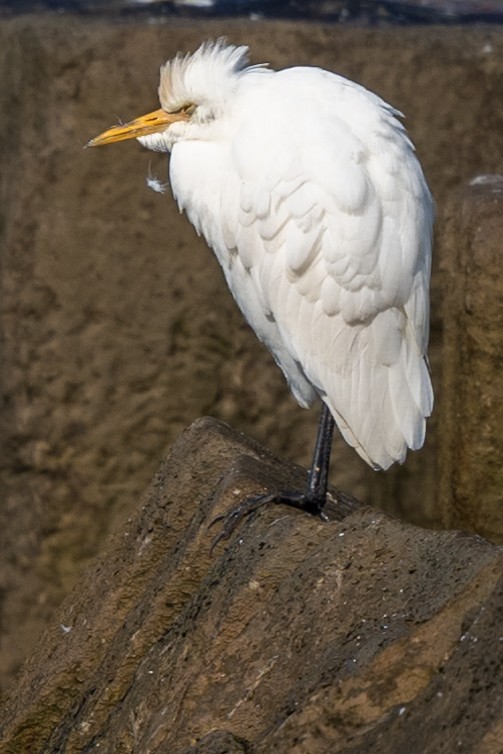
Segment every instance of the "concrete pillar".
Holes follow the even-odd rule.
[[[476,177],[451,202],[445,240],[443,268],[445,275],[443,372],[443,401],[439,433],[439,504],[445,526],[477,532],[495,542],[503,542],[503,216],[503,176]]]

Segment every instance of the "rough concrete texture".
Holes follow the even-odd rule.
[[[444,366],[444,398],[439,432],[441,461],[439,478],[440,504],[446,527],[476,531],[495,541],[503,541],[503,268],[501,261],[503,230],[503,175],[482,177],[452,197],[446,231],[446,243],[452,252],[445,255],[446,284],[444,314],[445,337],[443,358]]]
[[[179,50],[193,50],[202,39],[225,34],[234,42],[250,44],[254,62],[267,60],[276,68],[300,63],[325,66],[361,82],[407,113],[407,123],[437,201],[442,232],[446,202],[452,189],[479,173],[498,173],[502,153],[501,98],[497,97],[503,58],[503,41],[498,28],[433,28],[361,29],[325,25],[240,21],[171,21],[167,23],[117,23],[61,16],[35,16],[0,21],[1,271],[0,297],[2,421],[0,427],[3,472],[1,533],[2,615],[1,678],[11,677],[51,614],[99,548],[105,535],[134,504],[177,434],[196,417],[209,413],[250,434],[275,451],[305,465],[310,460],[317,414],[300,410],[288,393],[281,374],[246,326],[227,291],[216,261],[168,197],[153,193],[144,185],[146,175],[165,178],[166,160],[133,143],[84,152],[80,146],[117,118],[127,119],[157,106],[156,91],[159,64]],[[356,496],[418,524],[439,525],[436,472],[438,410],[429,424],[427,447],[387,474],[375,474],[340,440],[335,446],[332,482]],[[437,268],[445,246],[437,244],[433,288],[431,364],[439,407],[441,403],[440,355],[442,284]]]
[[[207,529],[211,520],[250,493],[275,484],[297,487],[305,479],[301,468],[289,466],[215,420],[200,420],[182,435],[140,503],[106,543],[101,554],[49,624],[3,711],[1,754],[25,752],[79,754],[98,751],[104,754],[201,754],[233,752],[252,754],[364,754],[496,754],[501,751],[503,718],[502,549],[480,538],[453,532],[432,532],[406,524],[333,493],[329,523],[283,506],[270,506],[242,522],[230,541],[209,552],[215,529]]]

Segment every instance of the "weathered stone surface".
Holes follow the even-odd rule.
[[[256,445],[213,420],[199,420],[182,435],[137,508],[108,541],[103,552],[49,624],[3,711],[1,754],[25,752],[79,754],[86,752],[152,754],[324,754],[377,752],[381,754],[498,754],[502,721],[502,550],[476,536],[421,530],[345,498],[330,503],[331,521],[326,523],[289,508],[272,506],[244,521],[229,542],[210,553],[209,521],[248,493],[272,484],[297,486],[305,480],[301,469],[283,464]]]
[[[440,472],[439,477],[439,508],[442,512],[444,526],[476,531],[497,542],[503,542],[503,268],[501,261],[503,234],[503,176],[477,176],[463,191],[455,194],[449,204],[449,220],[446,230],[446,244],[450,251],[443,256],[446,278],[444,310],[444,375],[442,420],[439,425]]]

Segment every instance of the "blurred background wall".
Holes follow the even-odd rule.
[[[239,315],[213,255],[180,214],[170,195],[155,194],[146,186],[146,176],[166,181],[167,159],[130,142],[100,150],[82,150],[87,140],[108,126],[156,108],[159,65],[179,51],[192,51],[204,39],[225,35],[234,43],[250,45],[252,62],[268,61],[275,68],[307,63],[328,68],[358,81],[402,111],[438,206],[432,297],[431,363],[437,402],[424,450],[409,456],[405,466],[375,474],[339,439],[333,453],[331,482],[359,498],[419,525],[440,526],[446,519],[438,493],[440,439],[442,431],[442,308],[448,293],[440,268],[456,253],[462,205],[455,190],[476,176],[501,171],[502,100],[496,96],[503,66],[503,41],[497,29],[486,27],[415,27],[370,29],[283,21],[165,19],[163,23],[36,15],[5,19],[0,23],[1,275],[1,370],[2,545],[3,635],[0,664],[4,680],[12,675],[50,615],[119,517],[126,516],[178,434],[195,418],[210,413],[304,466],[310,462],[318,411],[303,411],[289,395],[280,372]]]

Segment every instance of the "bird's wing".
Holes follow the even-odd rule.
[[[268,113],[266,135],[257,136],[257,123],[247,122],[236,145],[232,163],[238,167],[239,183],[232,188],[239,206],[228,247],[235,246],[240,268],[254,285],[255,309],[260,309],[275,326],[282,340],[267,342],[289,378],[289,367],[282,362],[282,353],[289,354],[331,409],[346,440],[372,465],[382,468],[404,459],[407,447],[418,448],[424,441],[425,417],[431,412],[432,392],[425,357],[428,329],[428,297],[432,212],[431,199],[414,152],[394,111],[373,95],[338,77],[318,72],[318,78],[307,82],[304,113],[302,82],[297,82],[297,110],[278,93],[281,107]],[[316,85],[322,90],[313,114],[312,88]]]
[[[215,143],[188,141],[174,145],[170,162],[170,183],[180,210],[185,212],[198,233],[203,235],[215,253],[224,273],[229,288],[246,319],[262,342],[267,346],[285,375],[296,399],[303,407],[309,407],[316,397],[316,393],[298,361],[289,350],[279,331],[277,323],[264,299],[263,290],[256,277],[258,271],[264,272],[265,268],[257,262],[264,254],[265,243],[255,223],[256,208],[251,208],[248,214],[242,207],[247,203],[247,183],[243,181],[236,169],[235,160],[227,143]],[[248,259],[249,254],[253,257],[253,263]]]

